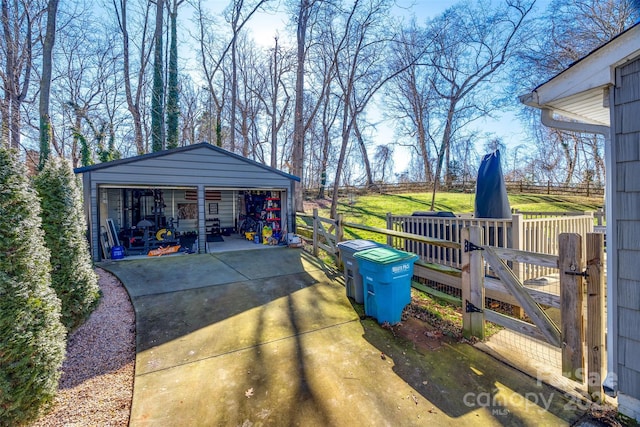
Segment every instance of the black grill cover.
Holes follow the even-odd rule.
[[[476,184],[475,213],[475,218],[511,218],[511,211],[504,179],[501,167],[499,149],[494,152],[487,154],[483,157],[480,165]]]

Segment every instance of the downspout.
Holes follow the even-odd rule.
[[[548,108],[541,108],[541,120],[542,124],[548,127],[566,131],[597,134],[603,135],[605,142],[605,151],[611,155],[611,130],[609,126],[591,124],[582,122],[564,121],[553,118],[553,111]],[[617,290],[608,286],[609,280],[607,280],[607,290],[608,294],[607,303],[607,326],[606,343],[607,353],[617,353],[617,349],[614,348],[614,337],[617,329],[614,323],[616,315],[611,315],[616,312],[615,302],[617,299]],[[603,391],[608,395],[612,397],[617,397],[617,380],[615,372],[616,356],[612,357],[607,356],[607,375],[603,382]],[[612,181],[613,171],[608,171],[610,178],[606,179],[607,184],[605,190],[605,211],[610,214],[613,213],[613,201],[611,196],[614,195]],[[607,256],[607,271],[611,274],[615,273],[612,256]],[[608,236],[614,236],[613,224],[613,220],[607,220],[606,232]]]

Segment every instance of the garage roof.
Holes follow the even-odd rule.
[[[529,106],[544,109],[550,109],[555,113],[567,118],[590,124],[610,126],[608,89],[615,84],[615,68],[620,65],[640,55],[640,22],[630,28],[596,49],[554,77],[537,87],[530,93],[520,96],[520,101]]]
[[[203,142],[182,147],[126,158],[98,164],[74,169],[75,174],[79,174],[120,166],[144,160],[159,158],[166,156],[204,148],[212,150],[217,153],[231,157],[246,163],[252,166],[256,166],[268,171],[285,177],[292,180],[300,182],[300,178],[298,177],[249,159],[208,143]]]

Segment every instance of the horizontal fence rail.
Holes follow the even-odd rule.
[[[410,233],[460,243],[460,229],[475,226],[482,228],[486,244],[498,248],[506,248],[541,254],[558,255],[558,236],[562,233],[576,233],[584,236],[594,230],[593,213],[576,212],[572,215],[550,216],[545,213],[538,215],[532,215],[525,213],[513,214],[512,218],[498,219],[484,219],[461,215],[454,217],[419,216],[409,215],[388,215],[387,220],[387,228],[394,231]],[[461,269],[461,250],[445,247],[438,247],[422,242],[394,237],[389,244],[418,254],[424,262],[444,265]],[[545,276],[555,272],[553,267],[530,263],[525,260],[515,260],[511,266],[519,279],[523,281]]]
[[[589,197],[597,197],[604,196],[604,186],[593,183],[569,184],[570,185],[548,182],[530,182],[522,180],[518,181],[505,181],[506,187],[509,194],[519,193],[557,195],[581,195]],[[351,186],[339,187],[338,192],[341,196],[360,195],[371,193],[394,193],[431,191],[433,187],[433,182],[407,182],[403,183],[375,183],[371,185]],[[471,193],[475,191],[476,183],[473,179],[469,181],[455,181],[448,184],[442,183],[438,188],[442,191],[447,191]],[[319,186],[305,189],[305,196],[315,198],[320,192]],[[328,187],[324,191],[325,195],[331,196],[334,188]]]

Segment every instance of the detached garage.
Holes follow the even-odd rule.
[[[207,143],[193,145],[75,169],[82,181],[92,256],[95,262],[110,257],[112,246],[122,247],[127,255],[146,254],[152,250],[171,247],[203,253],[217,245],[224,245],[225,236],[244,237],[254,231],[259,237],[264,230],[264,242],[271,236],[270,243],[292,230],[295,221],[294,184],[299,178],[232,153]]]

